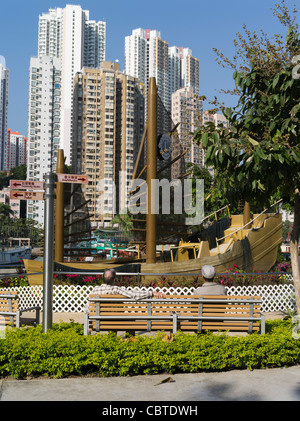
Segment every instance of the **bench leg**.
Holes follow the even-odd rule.
[[[178,327],[178,314],[175,312],[171,313],[171,314],[173,321],[173,333],[174,335],[177,331]]]
[[[37,308],[36,311],[36,325],[39,325],[40,323],[40,308]]]
[[[18,310],[16,313],[16,328],[20,328],[20,322],[21,312]]]
[[[88,335],[89,331],[89,324],[88,313],[85,313],[84,316],[84,335]]]
[[[261,312],[261,334],[265,334],[265,317]]]

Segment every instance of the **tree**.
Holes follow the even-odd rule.
[[[220,176],[216,171],[213,177],[207,168],[200,168],[195,164],[191,163],[187,163],[187,170],[192,173],[192,179],[204,179],[204,203],[205,207],[204,211],[206,216],[213,214],[217,210],[225,207],[230,205],[230,212],[233,213],[237,211],[238,205],[238,201],[235,196],[230,197],[231,201],[228,200],[229,195],[225,196],[224,193],[225,186],[222,186],[222,181],[225,181],[224,177]],[[196,190],[193,186],[193,192],[194,196],[193,201],[193,206],[195,206],[195,202],[196,198],[195,191]]]
[[[299,139],[300,127],[300,80],[295,73],[295,59],[300,53],[300,42],[295,10],[291,13],[282,0],[280,4],[276,4],[273,13],[287,29],[285,42],[281,35],[276,35],[272,42],[263,32],[260,41],[255,33],[251,34],[244,25],[247,39],[239,35],[235,45],[239,47],[238,53],[235,58],[242,59],[238,67],[236,62],[228,60],[216,50],[223,62],[234,69],[233,77],[236,85],[235,93],[239,95],[236,107],[223,109],[223,113],[229,122],[230,129],[216,128],[211,125],[199,128],[194,135],[195,141],[202,144],[206,154],[206,164],[211,165],[224,175],[228,188],[238,193],[240,199],[268,206],[278,196],[294,207],[294,224],[291,236],[291,259],[295,290],[297,310],[300,316],[300,278],[298,256],[298,246],[300,234],[300,143]]]
[[[13,216],[14,213],[10,206],[6,204],[2,203],[0,203],[0,219],[2,222],[7,218],[11,216]]]
[[[127,209],[127,213],[115,215],[111,221],[112,224],[117,224],[119,225],[119,229],[123,232],[124,235],[129,236],[130,236],[131,230],[133,228],[133,224],[131,220],[131,216],[128,210]]]
[[[27,166],[26,164],[22,164],[19,166],[15,167],[10,170],[9,177],[11,179],[22,180],[26,180],[27,176]]]
[[[7,171],[0,172],[0,189],[1,191],[4,187],[8,187],[11,179],[20,180],[26,180],[27,172],[27,168],[26,164],[25,164],[20,165],[20,166],[12,168],[9,172]]]

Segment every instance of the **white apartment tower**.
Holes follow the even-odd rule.
[[[41,57],[46,55],[60,59],[62,77],[61,98],[61,148],[64,149],[64,154],[66,158],[66,163],[70,164],[72,159],[71,154],[72,149],[71,144],[72,135],[71,131],[72,123],[72,94],[74,75],[84,67],[90,67],[99,68],[101,63],[105,58],[106,23],[101,21],[97,22],[89,19],[89,12],[76,5],[67,5],[64,9],[59,8],[51,9],[46,13],[39,17],[38,56]]]
[[[8,134],[8,105],[9,83],[9,70],[6,66],[5,60],[3,56],[0,56],[0,172],[7,169],[6,155]]]
[[[137,78],[145,85],[145,98],[147,98],[148,85],[150,77],[155,77],[158,88],[158,94],[166,108],[170,111],[169,71],[168,43],[162,40],[160,32],[155,30],[145,30],[140,28],[132,31],[132,35],[125,37],[125,73],[130,76]]]
[[[43,181],[44,174],[51,170],[55,170],[57,153],[58,149],[63,149],[67,164],[72,164],[72,118],[73,96],[73,82],[75,74],[85,66],[92,67],[99,67],[105,56],[106,23],[101,21],[97,22],[89,19],[89,12],[76,5],[65,5],[67,7],[51,9],[39,16],[38,49],[38,58],[31,58],[30,72],[28,132],[28,166],[27,175],[29,180]],[[43,224],[43,203],[28,202],[27,215]]]
[[[150,77],[155,77],[158,88],[158,94],[167,110],[171,112],[171,97],[174,92],[182,87],[192,87],[197,95],[199,92],[199,60],[192,56],[192,52],[189,48],[175,47],[169,47],[167,42],[161,39],[161,32],[154,30],[146,30],[139,28],[132,31],[131,35],[125,37],[125,73],[131,76],[138,78],[145,86],[147,94],[148,81]]]
[[[7,155],[7,169],[9,170],[12,168],[19,166],[23,164],[27,164],[27,137],[26,137],[18,132],[14,132],[9,129],[8,130]]]
[[[43,56],[39,58],[31,58],[30,63],[29,90],[28,129],[28,147],[27,176],[29,180],[43,181],[44,174],[48,173],[52,170],[55,171],[55,164],[58,150],[60,147],[61,124],[60,126],[61,114],[61,68],[59,59],[47,56]],[[28,201],[27,212],[27,217],[33,219],[43,226],[44,218],[44,201]]]

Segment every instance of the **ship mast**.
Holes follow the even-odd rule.
[[[148,196],[146,222],[146,263],[156,263],[156,214],[154,213],[155,205],[155,195],[152,189],[151,180],[157,179],[157,88],[155,78],[151,77],[149,80],[148,99],[147,144],[147,180]]]

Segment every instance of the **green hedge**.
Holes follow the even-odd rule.
[[[45,334],[41,326],[7,330],[4,339],[0,339],[0,377],[12,376],[18,378],[41,376],[48,376],[57,378],[74,375],[123,376],[129,375],[166,373],[193,373],[205,371],[222,371],[234,369],[249,369],[295,365],[299,363],[300,355],[300,341],[292,338],[292,324],[288,321],[277,320],[266,322],[267,333],[265,335],[253,334],[245,336],[228,336],[224,334],[190,334],[178,332],[175,336],[159,333],[155,337],[139,336],[123,338],[113,333],[88,336],[83,336],[83,326],[76,323],[66,323],[54,324],[52,329]]]

